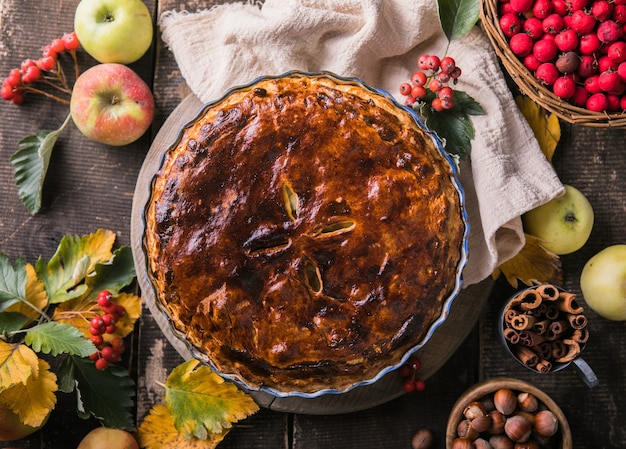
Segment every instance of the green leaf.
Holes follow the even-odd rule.
[[[27,280],[27,276],[25,262],[22,258],[17,258],[14,267],[11,263],[8,257],[4,254],[0,253],[0,312],[2,312],[18,302],[25,301],[26,293],[25,288]]]
[[[133,415],[135,385],[127,370],[115,365],[110,365],[104,372],[95,368],[95,364],[90,360],[69,355],[64,359],[57,373],[60,391],[68,392],[77,391],[77,411],[81,417],[93,416],[99,420],[103,426],[127,430],[131,432],[135,430]]]
[[[53,148],[60,134],[70,120],[69,113],[65,120],[59,129],[52,131],[43,130],[34,135],[25,137],[18,142],[18,150],[14,153],[10,159],[14,173],[14,180],[18,188],[18,192],[20,199],[30,213],[34,215],[40,210],[44,182],[52,153]]]
[[[13,332],[17,331],[23,328],[30,320],[29,318],[20,313],[14,312],[2,312],[0,315],[0,334],[9,334]]]
[[[70,325],[52,321],[34,326],[27,331],[25,339],[25,343],[30,346],[35,351],[56,356],[62,353],[66,353],[82,357],[86,357],[96,352],[96,348],[92,342],[84,337],[78,329]]]
[[[449,41],[461,38],[469,32],[477,22],[479,18],[479,0],[437,0],[440,22],[443,29]]]
[[[92,296],[96,296],[101,290],[108,290],[116,294],[134,281],[136,274],[134,262],[130,247],[124,246],[115,251],[111,260],[105,263],[95,265],[95,275],[89,276],[86,281],[88,286],[91,288],[91,293],[88,299]]]
[[[437,112],[433,111],[424,103],[416,104],[419,112],[428,128],[435,132],[444,142],[444,148],[451,155],[457,157],[461,160],[467,159],[471,152],[471,142],[475,136],[475,132],[471,121],[468,115],[481,115],[485,113],[480,105],[470,96],[464,92],[455,90],[454,95],[455,103],[453,109]]]

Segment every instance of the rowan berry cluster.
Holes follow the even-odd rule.
[[[416,358],[411,358],[399,368],[399,373],[403,381],[402,385],[405,392],[410,393],[417,391],[423,391],[426,387],[425,381],[419,377],[417,373],[421,367],[421,361]]]
[[[598,112],[616,112],[626,110],[626,0],[501,0],[499,4],[499,24],[511,50],[540,83],[550,89],[557,96],[577,106]]]
[[[115,363],[120,361],[125,348],[123,339],[118,336],[113,337],[109,342],[105,341],[104,334],[114,334],[116,330],[116,324],[126,313],[125,308],[121,305],[115,303],[112,299],[112,295],[108,290],[103,290],[98,294],[97,303],[100,308],[102,313],[92,318],[90,322],[90,328],[91,340],[98,350],[89,357],[94,361],[97,369],[104,370],[109,366],[109,363]]]
[[[69,52],[74,62],[74,66],[77,67],[75,52],[79,46],[79,41],[74,31],[54,40],[43,48],[40,59],[25,59],[18,68],[12,69],[3,81],[0,90],[0,97],[4,100],[19,104],[23,102],[25,93],[30,92],[38,93],[62,102],[69,103],[66,99],[53,95],[34,86],[38,81],[62,93],[69,94],[71,90],[67,83],[66,78],[58,59],[59,55]]]
[[[401,84],[399,89],[401,94],[405,97],[405,105],[412,106],[417,102],[430,103],[430,107],[435,111],[440,111],[452,109],[455,103],[454,96],[454,90],[450,87],[450,83],[456,84],[461,74],[461,69],[456,65],[456,61],[451,56],[446,56],[440,59],[437,55],[424,54],[419,57],[417,61],[418,70],[413,73],[411,77],[411,82],[406,82]]]

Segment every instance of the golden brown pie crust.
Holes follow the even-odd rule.
[[[313,392],[327,388],[342,390],[359,381],[371,379],[385,367],[398,364],[408,349],[419,343],[442,312],[442,304],[454,290],[461,259],[465,233],[461,196],[452,178],[452,168],[430,136],[417,126],[412,116],[384,96],[355,82],[345,82],[332,76],[294,73],[278,78],[267,78],[229,93],[223,100],[208,106],[183,131],[180,139],[166,153],[154,179],[145,217],[145,245],[149,273],[159,303],[188,343],[204,354],[220,373],[241,377],[250,388],[268,387],[280,392]]]

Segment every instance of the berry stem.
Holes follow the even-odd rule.
[[[32,87],[23,87],[24,92],[25,91],[31,91],[29,92],[37,93],[66,105],[70,105],[70,101],[66,99],[57,96],[36,88]]]

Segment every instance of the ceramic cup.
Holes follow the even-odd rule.
[[[557,286],[546,284],[530,286],[519,291],[506,301],[499,316],[498,328],[500,340],[510,355],[529,370],[542,374],[558,372],[572,365],[576,368],[581,378],[588,387],[592,388],[598,385],[598,377],[581,355],[585,347],[588,336],[585,317],[581,306],[576,303],[574,295]],[[557,334],[552,328],[561,330]],[[577,327],[579,331],[574,334]],[[536,365],[535,358],[539,361]]]

